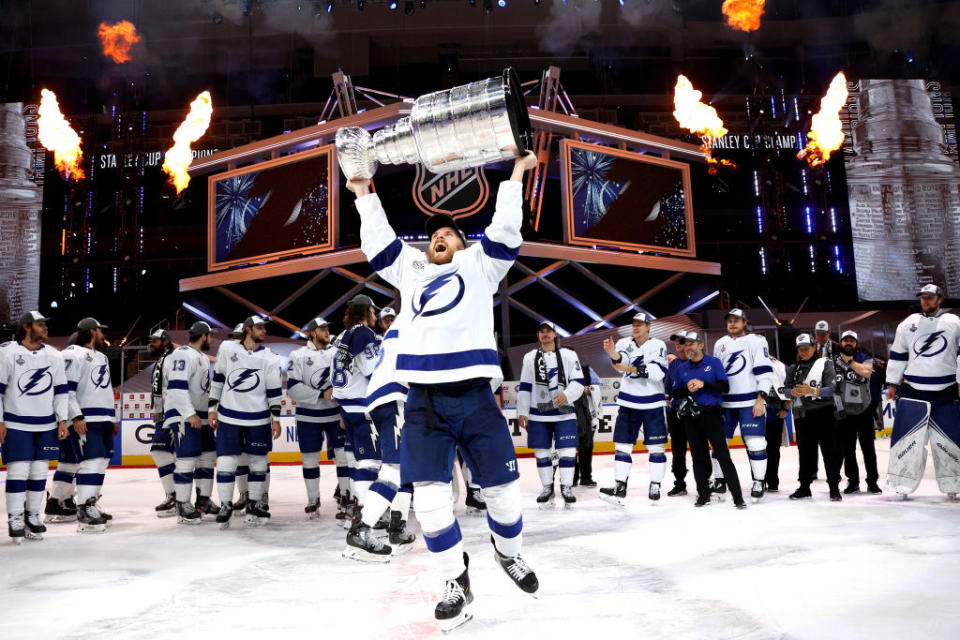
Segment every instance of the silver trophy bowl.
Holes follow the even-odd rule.
[[[359,127],[342,128],[337,131],[335,143],[338,161],[344,174],[348,179],[373,177],[379,163],[390,164],[421,164],[435,174],[476,167],[521,156],[533,145],[528,112],[517,76],[513,69],[509,68],[500,76],[421,96],[413,103],[410,115],[371,134]]]

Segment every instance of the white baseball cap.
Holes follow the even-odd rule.
[[[747,319],[746,313],[743,310],[738,308],[733,308],[725,315],[725,319],[732,316],[738,318],[743,319],[746,323]]]
[[[555,331],[556,331],[556,326],[554,322],[548,320],[544,320],[540,322],[538,326],[538,330],[542,327],[546,326]]]
[[[329,326],[329,323],[322,317],[316,317],[310,321],[307,325],[305,331],[310,332],[322,327]]]
[[[804,346],[814,346],[815,342],[813,338],[810,334],[804,333],[797,336],[795,343],[797,347]]]
[[[822,332],[829,333],[830,329],[828,322],[824,320],[819,320],[815,325],[815,332],[817,333]]]
[[[386,317],[396,317],[397,315],[396,311],[391,307],[384,307],[381,311],[378,318],[382,319]]]
[[[642,312],[638,312],[632,319],[633,322],[641,322],[649,325],[652,321],[652,317],[648,313]]]
[[[933,295],[939,297],[943,297],[944,295],[943,291],[940,287],[935,284],[928,284],[923,286],[917,294],[919,296],[929,295]]]
[[[859,343],[858,335],[855,331],[851,330],[845,330],[841,336],[841,340],[849,337],[853,339]]]

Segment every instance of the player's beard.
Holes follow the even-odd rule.
[[[211,348],[211,344],[209,336],[206,336],[202,341],[200,346],[200,350],[204,352],[208,352]]]
[[[440,254],[436,253],[433,247],[428,247],[428,259],[431,264],[444,265],[451,262],[455,251],[449,246],[444,244],[445,250],[444,252]]]
[[[156,348],[151,347],[149,352],[151,356],[155,358],[161,356],[164,352],[164,348],[165,347],[161,346]]]
[[[851,356],[855,355],[856,348],[852,345],[848,345],[843,347],[842,345],[841,350],[844,355]]]

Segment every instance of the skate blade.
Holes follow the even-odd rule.
[[[389,563],[391,558],[390,555],[383,555],[371,554],[352,546],[349,545],[342,551],[342,557],[362,562],[373,563]]]
[[[408,552],[412,549],[415,541],[405,544],[391,544],[391,555],[396,556],[403,555]]]
[[[722,494],[715,494],[711,495],[711,501],[714,502],[721,503],[725,502],[725,496]]]
[[[178,524],[189,525],[198,525],[202,523],[202,518],[190,519],[178,516],[177,521]]]
[[[87,525],[80,523],[82,524],[78,524],[77,533],[103,533],[106,529],[106,525]]]
[[[320,516],[319,512],[315,512],[311,513],[305,514],[307,522],[308,521],[315,521],[319,520]]]
[[[40,541],[44,539],[43,533],[33,533],[28,530],[25,534],[25,538],[29,540]]]
[[[538,503],[538,506],[539,510],[553,510],[555,506],[555,505],[554,501],[548,501],[550,502],[542,503]]]
[[[76,515],[68,516],[70,515],[46,515],[44,519],[44,524],[53,524],[69,522],[74,522],[77,520]]]
[[[177,515],[175,508],[174,510],[156,511],[157,518],[164,518],[173,517]]]
[[[225,530],[230,528],[230,524],[231,524],[229,520],[228,520],[224,522],[218,523],[220,530]]]
[[[464,610],[463,609],[458,616],[452,619],[439,621],[440,628],[443,633],[448,633],[468,622],[473,618],[472,614]]]
[[[564,510],[572,510],[576,507],[575,506],[576,503],[572,503],[564,502],[563,507]]]
[[[352,525],[352,521],[348,519],[344,519],[339,521],[338,521],[340,525],[344,530],[348,530],[350,529]]]
[[[602,501],[606,502],[615,506],[621,507],[625,506],[623,499],[614,496],[610,496],[602,493],[598,495]]]
[[[486,515],[486,510],[480,509],[473,507],[467,507],[465,511],[465,515],[476,517],[482,517]]]
[[[22,544],[24,539],[23,537],[11,537],[11,543],[18,546]]]
[[[244,515],[244,523],[249,527],[261,527],[265,525],[269,522],[269,518],[255,516],[253,515]]]
[[[754,504],[761,502],[764,496],[760,495],[762,496],[751,496],[751,499]]]

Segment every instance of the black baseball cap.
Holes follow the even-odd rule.
[[[149,335],[149,339],[171,340],[169,333],[165,330],[161,329],[157,329]]]
[[[94,329],[104,329],[108,328],[108,326],[100,324],[97,320],[91,317],[87,317],[79,321],[77,325],[77,329],[82,331],[83,330],[91,331]]]
[[[206,321],[196,321],[191,326],[189,330],[189,334],[191,341],[202,336],[202,335],[212,333],[214,330]]]
[[[311,320],[306,326],[305,331],[310,332],[315,330],[319,328],[329,326],[329,322],[328,322],[322,317],[316,317]]]
[[[30,311],[21,315],[18,322],[18,327],[19,327],[36,322],[48,322],[51,318],[43,316],[39,311]]]
[[[453,217],[447,214],[436,214],[429,217],[425,225],[425,229],[428,239],[438,230],[442,228],[449,227],[453,229],[460,237],[465,249],[467,245],[465,234],[459,227]]]
[[[364,294],[359,294],[350,300],[350,305],[368,305],[376,309],[377,309],[376,305],[370,297]]]
[[[258,315],[254,315],[245,319],[243,323],[244,327],[248,328],[256,326],[265,325],[269,322],[266,319]]]

